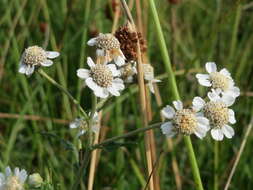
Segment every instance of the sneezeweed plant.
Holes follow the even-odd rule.
[[[120,48],[120,43],[116,37],[112,34],[109,33],[105,34],[100,33],[97,37],[91,39],[86,43],[90,46],[96,46],[97,50],[96,51],[97,56],[101,58],[102,62],[109,62],[113,60],[117,66],[121,66],[125,64],[125,59],[126,59]]]
[[[69,127],[72,129],[77,129],[79,130],[77,134],[77,137],[79,137],[84,134],[88,131],[88,126],[89,128],[87,121],[83,118],[77,118],[72,122],[70,123]],[[99,132],[99,121],[98,114],[96,111],[93,116],[91,127],[92,132],[97,133]]]
[[[26,74],[24,75],[30,76],[34,71],[36,66],[37,67],[44,66],[44,67],[48,67],[52,65],[53,63],[53,61],[49,59],[52,59],[58,57],[60,54],[58,52],[52,51],[47,51],[42,48],[38,46],[33,46],[26,48],[22,55],[21,58],[19,66],[19,73]]]
[[[95,64],[92,59],[89,56],[87,59],[87,63],[90,68],[90,70],[84,69],[78,69],[77,72],[77,76],[80,78],[85,80],[85,84],[91,89],[93,90],[94,94],[98,97],[103,98],[107,98],[110,94],[114,96],[120,96],[120,91],[124,89],[125,87],[121,78],[119,78],[120,74],[120,72],[116,67],[114,64],[107,64],[107,62],[106,62],[102,64]]]
[[[205,137],[207,132],[209,129],[209,123],[208,119],[198,113],[198,111],[193,108],[183,108],[183,106],[182,102],[178,100],[179,101],[173,101],[174,108],[168,105],[166,107],[162,109],[162,113],[165,118],[169,119],[169,121],[161,125],[162,133],[166,135],[168,137],[172,137],[176,134],[179,133],[185,135],[189,135],[194,134],[199,138],[201,139]]]

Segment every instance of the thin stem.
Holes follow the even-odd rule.
[[[218,190],[219,183],[218,180],[218,169],[219,157],[218,153],[219,151],[218,143],[216,140],[214,143],[214,190]]]
[[[58,83],[52,78],[48,75],[41,69],[40,70],[39,68],[38,73],[45,78],[52,84],[55,86],[61,91],[68,96],[71,101],[78,107],[82,114],[85,118],[86,120],[90,118],[88,116],[77,100],[62,86]]]
[[[233,166],[228,178],[228,179],[225,186],[224,190],[228,190],[230,184],[233,176],[235,172],[237,166],[241,157],[243,151],[245,147],[246,143],[248,139],[248,137],[252,129],[253,125],[253,117],[252,117],[250,122],[248,126],[245,134],[241,144],[240,147],[239,151],[236,157],[236,159]]]
[[[168,52],[163,34],[158,15],[155,5],[154,0],[149,0],[150,5],[151,9],[151,14],[154,20],[157,36],[158,41],[162,56],[165,66],[167,73],[170,77],[169,78],[169,86],[171,90],[172,88],[173,97],[174,99],[179,100],[180,98],[178,90],[174,73],[172,69],[170,58],[168,54]],[[194,180],[198,190],[203,190],[203,188],[199,171],[194,151],[192,145],[191,140],[189,136],[185,136],[184,139],[186,146],[188,150],[188,154],[190,161],[191,167],[193,171]]]
[[[125,138],[135,135],[139,133],[147,131],[153,129],[159,128],[161,126],[162,122],[158,123],[157,123],[150,125],[150,126],[137,129],[123,135],[118,136],[114,137],[113,137],[102,142],[98,144],[94,145],[89,149],[93,150],[99,148],[101,148],[106,145],[119,140]]]
[[[92,94],[92,106],[90,115],[89,124],[88,132],[89,136],[89,146],[92,146],[93,142],[92,144],[93,140],[92,128],[93,122],[93,118],[96,111],[97,103],[97,99],[96,95]]]

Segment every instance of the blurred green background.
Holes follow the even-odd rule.
[[[0,141],[0,172],[8,165],[12,167],[18,166],[30,172],[38,172],[49,181],[53,183],[54,189],[69,190],[74,181],[77,170],[77,157],[76,149],[78,142],[75,137],[76,131],[69,131],[68,123],[78,116],[75,106],[57,89],[36,73],[29,77],[24,76],[18,73],[18,66],[21,55],[25,48],[32,45],[44,46],[48,50],[60,51],[61,56],[55,60],[52,67],[42,69],[71,92],[81,103],[86,110],[90,110],[90,91],[82,88],[82,82],[76,77],[76,70],[81,67],[86,67],[86,57],[95,55],[94,48],[87,47],[86,41],[100,32],[105,33],[111,32],[112,28],[115,9],[120,3],[116,0],[0,0]],[[226,139],[220,142],[218,176],[220,189],[223,189],[253,111],[253,61],[253,3],[249,0],[224,0],[157,0],[156,4],[174,69],[178,73],[176,77],[180,95],[186,105],[190,105],[192,99],[196,96],[205,96],[207,90],[199,86],[195,77],[196,71],[204,72],[204,64],[208,61],[215,61],[220,69],[225,67],[231,72],[236,84],[241,90],[241,95],[233,106],[236,114],[237,123],[233,126],[236,133],[233,139]],[[101,151],[94,182],[94,189],[142,189],[146,183],[146,171],[143,134],[122,140],[122,146],[110,146]],[[116,136],[141,127],[139,101],[135,86],[131,85],[123,91],[119,98],[112,98],[105,108],[102,124],[104,139]],[[141,10],[148,50],[148,56],[157,76],[164,75],[164,67],[158,45],[153,21],[151,17],[148,2],[141,0]],[[213,151],[214,142],[209,135],[203,140],[192,137],[205,189],[213,189],[214,158]],[[157,145],[157,164],[161,189],[177,189],[171,165],[171,154],[168,150],[165,138],[159,130],[155,130],[155,137]],[[232,181],[231,189],[253,189],[252,134],[249,138]],[[174,152],[178,163],[183,189],[194,189],[194,183],[182,137],[174,138]],[[159,86],[164,106],[172,101],[165,77]],[[160,108],[157,104],[153,95],[151,95],[151,104],[154,117],[152,123],[160,121],[159,112]],[[136,21],[136,6],[135,1],[129,1],[133,16]],[[125,24],[126,18],[121,10],[118,27]],[[85,135],[82,140],[86,140]]]

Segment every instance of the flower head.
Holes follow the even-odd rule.
[[[137,73],[136,64],[136,62],[130,62],[126,64],[120,68],[121,76],[124,81],[124,82],[128,83],[132,83],[134,79],[134,75],[138,74]]]
[[[231,75],[228,70],[224,68],[218,72],[216,64],[213,62],[207,62],[205,66],[207,71],[210,74],[197,74],[196,77],[197,78],[199,83],[204,86],[211,87],[219,93],[220,93],[224,96],[232,97],[235,98],[239,96],[240,95],[240,91],[238,87],[236,87],[232,78]]]
[[[155,80],[154,73],[154,68],[150,65],[152,64],[142,64],[144,75],[144,79],[147,81],[148,85],[148,86],[151,92],[154,93],[154,90],[153,83],[160,82],[161,82],[160,80],[156,79]]]
[[[176,109],[176,110],[172,107],[168,105],[164,108],[163,107],[162,113],[164,117],[170,120],[161,125],[162,132],[168,137],[172,137],[176,134],[178,133],[182,133],[184,135],[189,135],[194,134],[201,139],[205,137],[206,133],[209,129],[209,123],[208,119],[203,116],[199,115],[196,111],[197,110],[191,109],[183,108],[183,105],[181,101],[173,101],[173,104]]]
[[[39,173],[35,173],[31,175],[30,174],[28,180],[28,184],[33,187],[38,188],[42,185],[43,181],[43,179],[40,175]]]
[[[19,168],[15,168],[14,172],[11,171],[10,167],[7,167],[4,174],[0,172],[0,190],[24,190],[24,182],[26,181],[27,177],[28,176],[26,171],[24,169],[20,170]]]
[[[20,62],[19,69],[19,73],[25,74],[29,76],[30,75],[33,73],[36,66],[43,66],[48,67],[52,65],[53,63],[52,61],[48,59],[48,58],[52,59],[58,57],[60,54],[58,52],[52,51],[46,51],[42,48],[38,46],[31,46],[26,49],[22,55]]]
[[[102,98],[106,98],[111,94],[115,96],[119,96],[120,95],[119,91],[124,89],[124,87],[123,80],[119,78],[120,72],[116,67],[114,64],[95,64],[90,57],[87,57],[87,62],[90,68],[90,70],[84,69],[78,69],[77,72],[77,76],[82,79],[85,79],[85,84],[86,82],[87,86],[93,90],[95,95]]]
[[[106,59],[103,61],[109,62],[113,60],[114,60],[115,64],[119,66],[121,66],[125,64],[125,57],[120,48],[120,43],[116,37],[112,34],[109,33],[105,34],[100,33],[97,37],[91,39],[86,43],[90,46],[95,46],[97,47],[97,51],[96,52],[99,57],[103,57]]]
[[[69,127],[72,129],[78,128],[79,130],[78,135],[77,133],[77,137],[79,137],[84,134],[85,134],[85,133],[88,129],[88,123],[83,119],[85,118],[77,118],[72,122],[70,123]],[[99,113],[95,112],[93,117],[91,129],[94,133],[98,133],[99,129],[99,121],[98,114]]]
[[[195,97],[193,101],[193,107],[198,111],[202,110],[205,117],[209,119],[209,123],[211,127],[211,134],[213,138],[214,139],[219,141],[223,140],[224,136],[224,135],[228,138],[232,138],[234,135],[234,130],[228,123],[233,124],[236,122],[235,117],[234,110],[227,108],[233,104],[234,100],[233,98],[229,99],[222,97],[214,90],[213,89],[211,93],[209,91],[208,96],[210,100],[209,102],[205,102],[202,98],[198,97]]]

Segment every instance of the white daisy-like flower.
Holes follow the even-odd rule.
[[[72,122],[70,123],[69,127],[72,129],[77,129],[75,128],[79,129],[79,131],[77,135],[77,137],[79,137],[87,132],[88,128],[88,124],[85,120],[84,118],[77,118]],[[100,128],[99,125],[99,119],[98,114],[99,113],[95,112],[93,117],[91,129],[94,133],[98,133]],[[90,113],[89,114],[90,116]]]
[[[176,134],[178,133],[182,133],[184,135],[189,135],[194,134],[199,138],[201,139],[205,137],[207,132],[209,129],[209,123],[208,119],[198,113],[194,108],[190,109],[183,108],[183,106],[182,102],[178,100],[179,101],[173,101],[174,108],[168,105],[164,108],[162,109],[162,113],[164,117],[170,120],[170,121],[163,123],[161,126],[162,133],[166,135],[168,137],[172,137]]]
[[[215,140],[219,141],[223,140],[224,136],[230,139],[234,136],[234,129],[228,123],[232,124],[236,123],[234,110],[227,108],[233,104],[234,100],[231,96],[230,98],[224,97],[220,97],[220,96],[215,90],[211,90],[213,91],[208,93],[208,96],[210,100],[209,102],[205,102],[201,97],[195,97],[193,101],[193,105],[194,109],[199,111],[202,110],[205,117],[209,119],[209,123],[211,128],[211,135]]]
[[[138,74],[137,73],[136,64],[136,62],[132,61],[134,62],[130,62],[126,64],[120,68],[121,76],[125,83],[132,83],[134,80],[134,75]]]
[[[240,89],[237,87],[236,87],[231,75],[228,70],[224,68],[218,72],[216,64],[213,62],[207,62],[205,66],[206,70],[209,74],[197,74],[196,77],[198,80],[198,81],[202,86],[211,87],[219,93],[220,93],[224,96],[229,96],[235,98],[239,96],[240,94]]]
[[[105,62],[109,62],[113,60],[117,66],[121,66],[125,64],[125,61],[126,59],[123,53],[120,48],[120,43],[116,37],[112,34],[110,33],[104,34],[100,33],[97,37],[91,39],[86,43],[90,46],[95,46],[97,47],[97,51],[96,52],[97,56],[104,57],[106,58]]]
[[[147,82],[149,88],[152,93],[154,93],[154,90],[153,83],[161,82],[161,80],[155,79],[154,75],[154,71],[153,67],[149,64],[142,64],[144,74],[144,78]]]
[[[0,171],[0,190],[24,190],[24,184],[27,178],[27,173],[24,169],[20,170],[19,168],[15,168],[13,173],[10,168],[11,167],[7,167],[5,170],[5,173],[1,173]]]
[[[120,72],[116,67],[114,64],[95,64],[89,56],[87,59],[87,63],[90,68],[90,70],[84,69],[78,69],[77,72],[77,76],[82,79],[84,79],[87,86],[93,90],[95,95],[98,97],[102,98],[106,98],[111,94],[114,96],[120,96],[120,92],[119,91],[124,89],[124,87],[123,80],[119,78],[120,74]]]
[[[52,59],[58,57],[60,54],[58,52],[52,51],[46,51],[42,48],[38,46],[33,46],[26,48],[22,55],[19,65],[19,73],[25,74],[29,76],[30,75],[34,72],[35,67],[40,66],[48,67],[52,65],[53,63],[53,61],[48,59]]]

